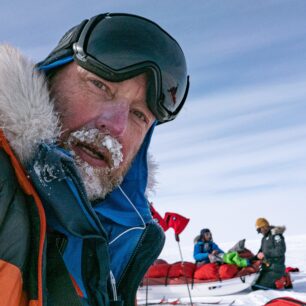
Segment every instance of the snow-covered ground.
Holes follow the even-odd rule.
[[[263,305],[272,299],[279,297],[286,296],[301,300],[306,303],[306,235],[300,235],[296,236],[286,236],[287,251],[286,254],[286,266],[297,267],[301,271],[296,273],[291,273],[291,277],[293,282],[293,289],[287,290],[272,290],[266,291],[262,290],[254,291],[248,290],[238,294],[219,297],[199,298],[194,298],[193,303],[200,305],[209,305],[215,302],[219,305],[244,305],[255,306]],[[171,248],[171,249],[163,251],[161,258],[165,258],[169,263],[178,261],[179,257],[179,253],[178,249]],[[260,239],[256,240],[246,241],[245,247],[256,253],[259,247]],[[190,253],[192,253],[193,246],[182,246],[182,252],[185,260],[190,260]],[[225,243],[219,243],[219,245],[222,249],[227,250],[233,246],[237,242],[227,242]],[[187,295],[186,297],[181,299],[182,302],[189,303],[189,299]]]

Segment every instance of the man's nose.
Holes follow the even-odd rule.
[[[96,127],[100,130],[105,132],[105,131],[109,132],[112,136],[117,137],[121,136],[125,132],[128,122],[129,107],[127,102],[122,101],[112,101],[104,104],[99,115],[96,119]]]

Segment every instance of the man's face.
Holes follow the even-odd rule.
[[[262,227],[258,229],[258,232],[262,234],[264,236],[269,232],[270,228],[266,226],[264,227]]]
[[[212,235],[211,232],[205,232],[203,235],[204,242],[205,241],[210,241],[212,239]]]
[[[121,82],[109,82],[85,70],[76,64],[71,63],[59,71],[51,81],[51,93],[55,101],[55,109],[59,114],[62,126],[61,144],[66,148],[71,151],[74,156],[84,182],[90,200],[102,198],[121,182],[131,163],[138,151],[148,130],[154,122],[155,118],[148,108],[146,102],[147,79],[145,73]]]

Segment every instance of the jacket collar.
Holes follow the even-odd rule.
[[[54,142],[58,137],[60,133],[59,122],[58,118],[53,109],[53,104],[50,98],[46,80],[43,74],[36,71],[34,64],[22,56],[20,52],[16,49],[7,45],[0,45],[0,125],[13,150],[23,165],[30,161],[33,157],[39,144],[43,142],[48,143]]]

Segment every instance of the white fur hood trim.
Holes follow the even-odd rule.
[[[148,175],[148,179],[147,183],[146,192],[145,191],[147,198],[149,198],[155,195],[157,186],[158,186],[158,181],[157,183],[156,177],[158,170],[158,165],[152,154],[149,152],[148,151],[147,157]]]
[[[58,138],[60,131],[58,118],[53,109],[53,103],[50,99],[46,81],[43,74],[36,71],[33,63],[27,59],[16,49],[8,45],[0,45],[0,126],[15,153],[23,164],[30,160],[37,147],[42,141],[47,142],[51,142]]]
[[[271,228],[271,234],[274,235],[283,234],[285,232],[286,228],[285,226],[275,226]]]

